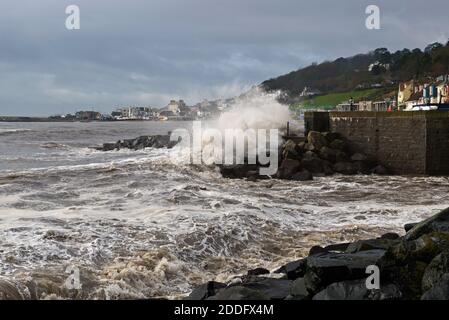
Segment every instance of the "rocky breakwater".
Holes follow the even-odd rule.
[[[328,132],[323,133],[315,131],[310,131],[304,142],[296,142],[291,139],[284,142],[280,148],[279,153],[279,168],[274,178],[302,181],[312,180],[314,176],[318,176],[331,175],[337,173],[349,175],[356,174],[387,174],[388,172],[386,168],[378,164],[375,159],[370,158],[364,154],[352,149],[347,140],[343,137],[336,133]],[[219,166],[223,176],[229,178],[243,178],[256,179],[265,178],[258,174],[258,164],[243,164],[241,165],[225,165]]]
[[[256,299],[271,300],[408,300],[449,299],[449,208],[419,223],[405,225],[406,232],[405,236],[389,233],[375,239],[362,240],[352,243],[345,243],[330,245],[324,247],[316,246],[310,249],[308,257],[291,262],[272,272],[262,268],[251,270],[244,275],[236,277],[228,283],[208,282],[194,289],[187,299],[196,300],[251,300]],[[380,289],[367,289],[365,282],[368,276],[365,269],[371,265],[378,266],[380,273]]]
[[[120,140],[114,143],[105,143],[101,146],[95,148],[96,150],[103,151],[110,151],[115,150],[126,149],[139,150],[147,148],[171,148],[175,146],[179,141],[170,141],[170,135],[152,135],[150,136],[141,136],[134,139],[130,139]]]

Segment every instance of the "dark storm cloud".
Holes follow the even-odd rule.
[[[298,68],[307,64],[368,51],[378,47],[387,47],[392,50],[424,46],[433,41],[446,41],[449,36],[448,0],[410,1],[396,0],[384,1],[342,0],[310,1],[288,0],[154,0],[150,1],[88,0],[2,0],[0,14],[0,114],[31,114],[38,115],[67,112],[89,107],[106,112],[119,105],[137,104],[163,106],[171,98],[185,98],[190,104],[205,98],[216,98],[232,96],[261,81]],[[81,12],[81,30],[69,31],[65,29],[65,7],[71,4],[79,5]],[[366,30],[365,25],[365,7],[370,4],[377,4],[381,10],[381,30]]]

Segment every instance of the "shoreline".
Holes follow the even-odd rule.
[[[210,281],[195,288],[185,300],[445,300],[449,299],[449,208],[418,223],[409,223],[404,225],[405,235],[401,236],[395,233],[387,233],[375,238],[346,243],[338,243],[325,246],[313,246],[306,257],[292,261],[271,272],[263,268],[248,270],[246,275],[237,276],[228,283]]]

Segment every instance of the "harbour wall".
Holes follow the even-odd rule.
[[[348,139],[353,148],[377,159],[378,162],[388,168],[392,173],[403,174],[449,175],[449,111],[418,111],[416,112],[305,112],[305,131],[330,131],[339,133]]]

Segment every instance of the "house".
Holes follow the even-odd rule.
[[[404,82],[399,84],[398,97],[398,106],[400,107],[405,106],[407,101],[409,101],[412,95],[423,90],[424,86],[424,85],[419,84],[414,80],[410,80],[412,81]]]
[[[78,120],[86,121],[99,120],[101,119],[101,115],[99,112],[91,111],[78,111],[77,113],[76,111],[75,118]]]
[[[306,86],[302,91],[300,95],[300,97],[308,97],[315,96],[320,94],[320,91],[318,90],[314,90]]]
[[[167,106],[163,109],[169,111],[175,114],[179,113],[180,111],[180,103],[175,100],[171,100]],[[183,102],[182,99],[180,102],[184,103]]]
[[[424,103],[424,97],[423,99],[424,94],[424,90],[422,88],[422,90],[415,92],[405,101],[404,102],[403,106],[405,106],[405,110],[412,110],[415,105]]]

